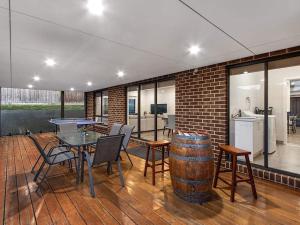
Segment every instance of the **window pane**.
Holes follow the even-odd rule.
[[[83,118],[85,117],[84,102],[84,93],[79,91],[65,91],[64,94],[64,103],[65,101],[64,114],[65,118]]]
[[[269,63],[268,96],[268,102],[270,107],[272,107],[272,117],[269,116],[269,160],[269,167],[299,174],[300,168],[300,118],[299,120],[300,112],[300,57],[295,57],[287,59],[274,61]]]
[[[154,95],[155,89],[155,85],[156,84],[153,83],[149,84],[141,85],[141,104],[140,109],[141,119],[140,124],[141,122],[141,138],[143,139],[150,140],[154,140],[154,134],[155,136],[154,128],[155,114]]]
[[[95,104],[96,109],[95,112],[96,116],[101,116],[101,104],[102,100],[101,97],[101,93],[96,93]]]
[[[102,121],[104,124],[108,124],[108,91],[103,91],[102,94]]]
[[[55,127],[48,122],[51,118],[55,118],[60,117],[60,92],[58,91],[37,90],[25,89],[5,88],[1,88],[1,129],[2,135],[17,134],[24,134],[27,129],[34,133],[54,131]]]
[[[133,136],[137,137],[138,127],[138,86],[127,87],[127,120],[129,125],[131,125],[135,126],[132,136]]]
[[[158,140],[162,140],[163,139],[167,140],[171,140],[172,135],[172,131],[175,130],[175,80],[172,80],[168,81],[158,82],[157,99],[157,124]]]
[[[263,152],[264,146],[264,63],[250,66],[231,69],[230,74],[230,144],[234,146],[251,152],[250,161],[264,166],[264,156]],[[239,159],[243,160],[245,159],[241,158]]]

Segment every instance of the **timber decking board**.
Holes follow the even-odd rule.
[[[202,205],[187,203],[177,197],[172,190],[169,173],[158,174],[156,186],[151,185],[151,177],[143,177],[143,171],[145,161],[132,155],[134,165],[132,169],[125,155],[122,166],[127,187],[121,188],[116,168],[113,168],[114,174],[107,177],[105,167],[93,168],[95,183],[96,198],[92,198],[89,193],[87,170],[85,173],[85,181],[77,186],[75,172],[70,172],[66,166],[57,166],[50,172],[50,176],[42,186],[41,193],[35,193],[36,185],[33,181],[33,175],[29,172],[39,154],[29,139],[25,136],[0,137],[0,214],[3,224],[84,224],[156,224],[160,225],[175,224],[210,224],[299,224],[300,212],[300,192],[283,186],[260,180],[255,179],[258,195],[258,200],[254,200],[250,189],[247,184],[238,184],[235,203],[231,203],[229,199],[230,190],[220,181],[220,188],[214,189],[215,194],[213,200]],[[54,136],[50,134],[39,134],[38,139],[43,145]],[[225,179],[229,180],[231,176],[224,174]]]

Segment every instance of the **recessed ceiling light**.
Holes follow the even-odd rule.
[[[28,87],[28,88],[32,89],[30,88],[33,88],[33,85],[29,84]]]
[[[92,86],[92,82],[87,82],[88,87],[89,86]]]
[[[103,4],[102,0],[87,0],[87,2],[86,6],[89,11],[92,15],[100,16],[102,15],[104,10],[105,10],[105,8]]]
[[[125,75],[124,71],[118,71],[117,73],[118,77],[123,77]]]
[[[194,45],[190,46],[190,48],[188,50],[191,55],[197,55],[201,50],[201,48],[197,45]]]
[[[70,88],[70,91],[74,91],[75,90],[72,86],[72,88]]]
[[[34,82],[35,81],[39,81],[40,79],[40,77],[36,75],[36,76],[33,77]]]
[[[44,61],[47,66],[52,67],[56,65],[57,64],[55,60],[52,58],[48,58]]]

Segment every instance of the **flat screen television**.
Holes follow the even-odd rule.
[[[167,113],[167,104],[157,104],[157,114],[160,114]],[[151,104],[151,114],[155,114],[155,104]]]

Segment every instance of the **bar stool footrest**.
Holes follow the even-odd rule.
[[[169,171],[169,169],[164,169],[164,171],[160,170],[161,171],[155,171],[155,173],[163,173],[167,171]]]
[[[226,184],[230,186],[231,186],[231,183],[230,183],[222,178],[222,177],[217,178],[219,179],[225,183]]]
[[[222,169],[224,170],[220,170],[219,173],[221,173],[232,172],[232,170],[230,169]]]

